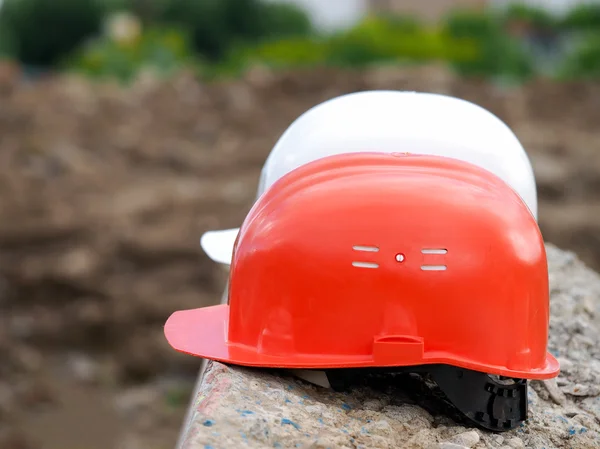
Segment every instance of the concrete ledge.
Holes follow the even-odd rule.
[[[456,449],[465,448],[600,448],[600,277],[589,270],[571,254],[548,245],[552,300],[550,348],[561,359],[562,373],[556,382],[532,382],[529,395],[530,419],[526,425],[510,433],[494,434],[457,425],[444,415],[432,410],[428,411],[414,404],[393,385],[385,386],[385,393],[376,392],[371,388],[361,388],[349,393],[340,393],[310,384],[288,374],[226,366],[218,363],[209,362],[201,376],[179,444],[180,449],[265,448],[434,448]]]

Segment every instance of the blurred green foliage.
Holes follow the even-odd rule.
[[[0,26],[0,60],[5,59],[12,59],[16,57],[17,52],[16,43],[14,39],[13,35],[8,28]]]
[[[560,31],[566,33],[566,39],[571,49],[566,55],[558,70],[557,78],[562,80],[600,78],[600,4],[589,3],[576,6],[566,13],[561,19],[559,25]]]
[[[444,28],[447,34],[457,39],[465,39],[477,47],[477,56],[469,60],[454,62],[454,66],[461,74],[476,76],[499,76],[520,79],[524,79],[534,74],[530,59],[518,40],[507,33],[501,21],[495,15],[468,11],[455,11],[446,18]]]
[[[55,64],[66,54],[78,47],[81,43],[99,32],[103,15],[102,10],[97,0],[4,0],[0,12],[0,26],[2,42],[10,42],[10,48],[3,49],[12,56],[27,64],[38,66],[50,66]]]
[[[600,34],[600,4],[582,4],[577,6],[576,6],[566,13],[566,14],[560,21],[560,27],[565,30],[574,31],[591,31]]]
[[[335,65],[353,67],[388,61],[409,61],[444,60],[448,61],[467,60],[475,57],[476,50],[474,46],[469,46],[467,42],[452,37],[441,31],[419,27],[403,22],[391,20],[384,18],[373,18],[366,20],[354,28],[334,36],[329,40],[329,61]]]
[[[148,69],[159,75],[166,76],[181,68],[201,64],[192,48],[190,39],[178,29],[160,28],[149,28],[138,36],[128,40],[121,41],[108,37],[104,37],[91,42],[73,55],[66,61],[67,65],[77,72],[96,78],[116,78],[121,81],[126,82],[133,80],[140,70]]]
[[[559,70],[558,78],[563,80],[576,79],[600,79],[600,33],[595,33],[588,38],[582,41],[566,58]]]
[[[228,58],[219,65],[224,71],[230,74],[236,74],[250,66],[256,64],[264,65],[275,68],[291,68],[308,67],[327,64],[329,53],[324,39],[320,37],[297,37],[272,41],[253,46],[240,46],[235,51],[231,52]]]
[[[107,2],[106,11],[128,11],[139,17],[146,26],[165,25],[178,28],[189,35],[195,50],[209,60],[217,61],[223,58],[232,47],[242,42],[256,42],[262,40],[309,34],[313,29],[307,15],[292,4],[266,3],[259,0],[105,0]]]
[[[362,67],[377,63],[398,62],[417,62],[435,59],[449,61],[468,60],[476,55],[476,48],[468,43],[445,35],[441,31],[425,29],[416,22],[378,17],[370,17],[354,28],[327,36],[307,36],[266,42],[259,45],[247,46],[232,53],[223,66],[235,70],[242,70],[246,67],[255,64],[260,64],[272,67],[303,67],[319,65],[326,65],[342,67]]]
[[[538,29],[555,30],[560,24],[560,18],[546,10],[521,3],[510,3],[502,13],[498,14],[501,22],[505,25],[510,25],[511,22],[520,22],[522,23]]]
[[[581,5],[560,17],[516,2],[501,10],[473,11],[453,11],[437,26],[426,25],[412,17],[368,17],[352,29],[330,34],[315,33],[306,14],[290,4],[265,2],[258,0],[5,0],[0,12],[0,57],[15,57],[26,64],[75,70],[91,76],[113,76],[125,81],[132,79],[139,70],[149,67],[165,75],[183,66],[199,68],[204,76],[236,75],[256,63],[278,68],[307,67],[321,65],[344,67],[362,67],[373,64],[394,63],[408,64],[434,60],[445,61],[463,75],[521,80],[547,72],[540,68],[541,61],[548,61],[548,52],[559,55],[561,59],[555,74],[557,78],[599,77],[600,5]],[[135,39],[124,40],[103,28],[106,18],[125,11],[139,20],[141,28]]]
[[[0,12],[0,27],[3,31],[4,42],[15,41],[17,45],[12,45],[11,54],[28,65],[53,66],[89,38],[99,34],[103,20],[112,13],[129,12],[140,18],[144,25],[151,28],[160,27],[176,28],[188,37],[194,50],[208,60],[217,61],[223,58],[231,48],[241,42],[248,43],[308,34],[312,31],[310,21],[302,11],[290,4],[264,3],[258,0],[5,0]]]
[[[207,0],[200,2],[196,0],[180,0],[175,2],[169,2],[169,6],[165,9],[163,19],[170,23],[183,26],[191,32],[195,49],[212,61],[220,60],[225,57],[229,49],[242,42],[247,43],[270,39],[278,39],[289,36],[308,34],[311,30],[310,22],[304,13],[290,5],[282,4],[264,4],[256,0]]]

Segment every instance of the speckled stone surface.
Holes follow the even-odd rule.
[[[551,286],[550,350],[560,359],[562,371],[558,379],[547,382],[531,382],[529,393],[530,418],[526,424],[511,432],[495,434],[458,425],[444,415],[424,410],[393,387],[377,392],[370,388],[360,388],[348,393],[339,393],[309,384],[291,376],[266,371],[226,366],[218,363],[208,363],[201,383],[198,387],[180,443],[180,449],[265,448],[414,448],[437,449],[486,448],[546,448],[600,448],[600,276],[588,269],[572,254],[547,245]]]

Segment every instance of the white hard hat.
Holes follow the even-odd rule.
[[[528,206],[533,215],[537,220],[537,198],[534,174],[526,152],[512,131],[497,117],[485,109],[468,101],[440,94],[392,91],[367,91],[340,96],[324,102],[312,108],[296,119],[280,138],[268,157],[261,173],[257,197],[284,175],[306,163],[328,156],[343,153],[372,151],[377,152],[403,152],[451,157],[475,164],[492,172],[502,179],[516,191]],[[234,244],[239,228],[219,231],[209,231],[201,237],[201,246],[210,258],[219,263],[230,264]]]

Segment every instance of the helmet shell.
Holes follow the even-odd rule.
[[[277,142],[268,157],[261,172],[257,194],[257,199],[278,180],[291,171],[309,162],[335,154],[374,151],[387,153],[406,152],[450,157],[472,163],[492,172],[501,178],[521,196],[533,215],[537,218],[537,198],[535,178],[528,156],[517,138],[507,125],[492,113],[474,103],[450,96],[430,93],[382,90],[374,90],[343,95],[318,104],[301,115],[290,125]],[[239,229],[206,232],[201,239],[201,246],[211,258],[220,263],[230,264],[233,244]]]
[[[558,363],[547,351],[549,295],[546,253],[538,225],[520,196],[495,174],[474,165],[446,157],[372,153],[354,153],[328,157],[305,165],[280,179],[259,199],[246,218],[235,245],[230,276],[227,342],[230,356],[240,359],[254,353],[250,365],[308,368],[379,366],[399,366],[444,363],[493,374],[526,378],[545,378],[557,375]]]
[[[506,124],[488,110],[466,100],[445,95],[430,93],[386,90],[377,90],[346,94],[321,103],[310,109],[296,119],[286,130],[276,143],[264,164],[259,183],[258,196],[284,175],[306,163],[335,154],[372,151],[389,153],[400,152],[445,156],[472,163],[488,170],[500,177],[520,195],[535,217],[537,217],[537,194],[534,174],[528,156],[516,136]]]

